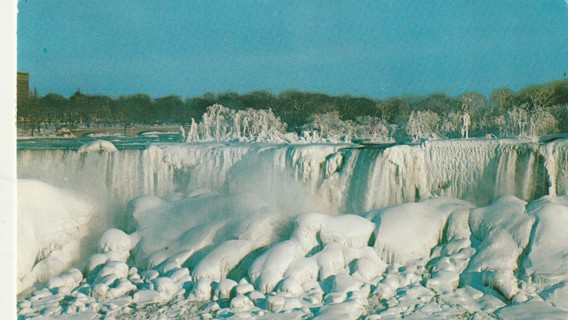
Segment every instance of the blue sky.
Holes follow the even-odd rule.
[[[84,93],[114,95],[147,93],[154,97],[176,94],[189,98],[207,92],[237,91],[242,93],[257,89],[279,91],[293,89],[339,94],[363,95],[382,98],[404,94],[424,94],[441,91],[453,96],[472,89],[488,95],[492,89],[506,86],[517,90],[527,85],[561,79],[568,70],[568,5],[564,0],[522,1],[223,1],[132,1],[21,0],[18,4],[18,70],[30,72],[32,85],[42,94],[54,92],[69,96],[79,87]]]

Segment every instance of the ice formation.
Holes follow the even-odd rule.
[[[18,161],[21,240],[21,280],[36,287],[20,294],[17,311],[22,319],[39,315],[58,316],[153,318],[165,317],[246,318],[338,318],[343,319],[404,317],[429,318],[491,317],[514,318],[521,316],[559,318],[568,317],[568,236],[568,149],[566,139],[545,144],[508,140],[458,140],[386,147],[363,147],[351,144],[230,144],[212,143],[154,144],[143,150],[80,153],[70,150],[19,150]],[[40,263],[33,265],[39,251],[57,267],[39,277]],[[88,237],[95,238],[90,248],[67,250],[65,245],[85,241]],[[106,230],[94,233],[92,221],[102,218]],[[104,199],[112,205],[91,205]],[[82,191],[72,195],[66,188]],[[73,259],[57,261],[62,256]]]

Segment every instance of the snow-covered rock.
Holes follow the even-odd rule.
[[[466,202],[447,198],[440,197],[428,199],[417,203],[409,203],[372,212],[369,216],[377,224],[374,247],[378,254],[385,262],[403,264],[415,259],[425,258],[429,257],[431,250],[441,242],[448,217],[455,211],[468,209],[471,205]]]

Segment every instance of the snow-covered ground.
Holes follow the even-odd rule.
[[[568,140],[559,140],[545,144],[508,140],[453,140],[387,147],[362,147],[350,144],[226,144],[220,143],[154,144],[143,150],[118,150],[106,142],[94,142],[77,150],[18,150],[18,253],[19,283],[18,314],[23,318],[41,316],[88,319],[109,318],[231,318],[299,319],[317,317],[324,319],[393,318],[438,319],[442,318],[567,319],[568,311]]]

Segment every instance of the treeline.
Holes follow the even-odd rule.
[[[31,94],[30,100],[18,106],[18,127],[38,131],[42,126],[60,128],[104,126],[162,125],[169,124],[190,125],[192,118],[199,121],[210,105],[220,104],[232,110],[259,109],[269,109],[284,122],[288,124],[288,131],[300,131],[318,115],[332,113],[344,121],[349,121],[369,117],[386,125],[394,126],[410,135],[409,126],[421,118],[419,124],[428,127],[419,131],[414,138],[429,134],[449,137],[460,136],[464,113],[470,120],[470,137],[491,134],[506,136],[531,136],[557,132],[568,132],[568,78],[550,83],[531,86],[517,92],[504,88],[494,90],[488,98],[477,92],[466,92],[456,97],[440,93],[421,96],[403,96],[384,99],[373,99],[365,97],[338,96],[290,90],[277,94],[267,91],[254,91],[244,94],[229,92],[216,94],[208,93],[201,96],[186,99],[173,95],[153,99],[147,94],[124,95],[117,98],[101,95],[88,95],[78,91],[68,98],[53,92],[42,97],[35,93]]]

